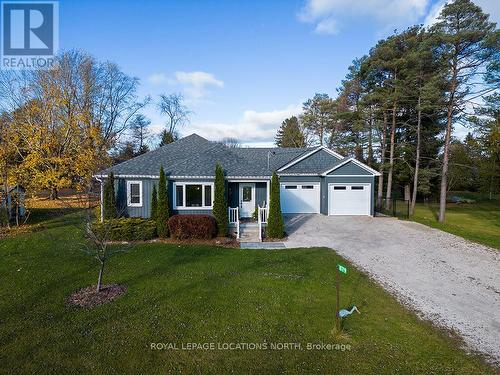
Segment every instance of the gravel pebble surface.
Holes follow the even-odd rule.
[[[288,240],[285,244],[287,248],[322,246],[332,248],[368,274],[402,302],[414,310],[424,319],[432,320],[437,325],[453,331],[463,338],[467,350],[483,353],[492,364],[500,365],[500,251],[418,223],[391,218],[309,215],[286,216]]]

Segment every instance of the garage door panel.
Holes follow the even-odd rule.
[[[371,188],[370,184],[329,184],[329,215],[371,215]]]
[[[281,185],[281,207],[283,213],[319,213],[320,209],[320,184],[302,183],[297,183],[289,182]]]

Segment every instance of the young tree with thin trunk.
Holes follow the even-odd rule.
[[[461,118],[468,102],[472,98],[477,97],[484,93],[485,88],[481,86],[479,81],[485,73],[484,70],[498,49],[499,37],[499,31],[494,29],[496,24],[489,22],[489,16],[483,13],[480,7],[468,0],[457,0],[445,5],[436,24],[430,29],[436,41],[435,50],[442,60],[447,82],[446,95],[446,123],[440,189],[439,222],[445,222],[445,217],[448,182],[450,147],[454,123]]]

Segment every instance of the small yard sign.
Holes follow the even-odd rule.
[[[339,272],[346,274],[347,274],[347,268],[344,266],[340,264],[338,264],[338,268]]]

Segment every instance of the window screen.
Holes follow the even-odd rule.
[[[138,183],[130,183],[130,203],[133,204],[139,204],[141,203],[140,190],[140,184]]]
[[[183,194],[184,186],[180,185],[182,186],[176,186],[176,205],[178,206],[182,206],[184,205],[183,198]]]
[[[204,199],[205,199],[204,205],[207,206],[211,206],[212,204],[212,186],[210,185],[205,185],[204,187],[205,191],[205,195]]]

